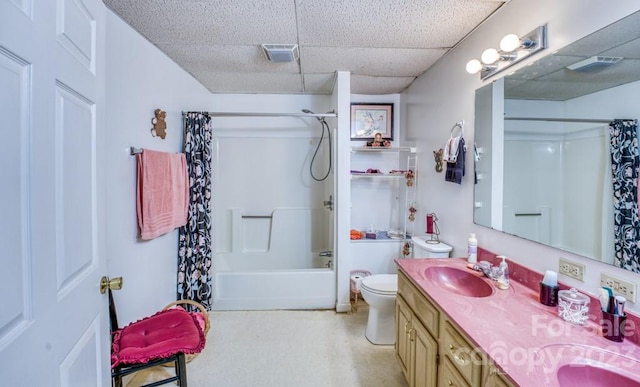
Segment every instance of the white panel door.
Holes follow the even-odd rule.
[[[0,310],[0,386],[110,386],[109,337],[107,298],[99,293],[100,277],[106,275],[103,161],[104,137],[103,133],[105,8],[100,0],[0,0],[0,161],[0,289],[3,301]]]

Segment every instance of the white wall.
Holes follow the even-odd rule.
[[[350,269],[352,271],[350,255],[350,241],[349,237],[350,223],[349,209],[351,200],[350,179],[349,168],[344,167],[350,165],[350,149],[342,144],[349,144],[349,130],[337,130],[334,137],[336,142],[341,146],[336,147],[335,158],[336,165],[335,182],[336,197],[334,203],[334,233],[336,249],[335,254],[336,258],[337,282],[336,287],[337,293],[336,311],[341,312],[350,312]],[[333,93],[331,98],[338,114],[336,128],[350,128],[350,89],[350,72],[338,71]]]
[[[172,152],[182,152],[182,111],[300,113],[303,108],[322,113],[333,109],[331,96],[319,95],[258,95],[212,94],[186,72],[110,11],[107,11],[107,113],[109,117],[106,127],[111,129],[108,138],[109,169],[107,179],[109,188],[107,231],[109,275],[124,277],[124,288],[115,294],[121,325],[157,311],[176,298],[177,242],[178,230],[174,231],[150,241],[142,241],[137,238],[137,225],[135,199],[135,182],[136,170],[135,157],[129,155],[129,146]],[[276,130],[283,127],[310,126],[319,132],[321,128],[315,119],[306,119],[308,124],[299,119],[257,118],[215,118],[214,130],[247,132],[262,128]],[[151,121],[156,107],[166,111],[168,132],[165,140],[150,135]],[[214,187],[213,196],[221,189],[233,192],[234,187]],[[336,120],[328,118],[331,128],[335,128]]]
[[[539,272],[558,268],[558,257],[564,256],[587,265],[584,283],[566,278],[560,279],[581,289],[593,292],[599,285],[599,278],[601,271],[611,272],[620,277],[638,282],[638,275],[630,272],[547,247],[483,227],[474,225],[472,205],[473,198],[472,155],[467,152],[466,163],[469,171],[461,186],[444,181],[444,174],[435,173],[431,152],[442,147],[449,135],[450,129],[455,122],[462,120],[467,121],[466,139],[468,144],[473,144],[474,100],[474,91],[494,79],[484,82],[476,75],[467,74],[464,67],[468,60],[478,57],[484,49],[497,46],[502,36],[508,33],[524,34],[543,24],[548,24],[548,48],[532,59],[548,54],[639,9],[640,5],[636,0],[618,0],[615,5],[603,0],[569,0],[560,2],[552,0],[541,0],[533,4],[526,0],[512,0],[463,42],[444,57],[410,86],[403,94],[402,102],[405,110],[407,138],[416,141],[420,153],[419,165],[421,182],[419,189],[420,212],[417,217],[421,222],[426,212],[434,212],[438,214],[442,240],[454,247],[453,256],[465,256],[468,233],[475,232],[480,246],[496,253],[503,254]],[[525,66],[531,60],[526,60],[513,68]],[[631,310],[640,310],[637,306],[631,305]]]
[[[177,230],[149,241],[137,240],[136,195],[136,162],[129,152],[129,146],[179,153],[182,149],[182,110],[207,110],[211,105],[209,91],[110,11],[107,14],[106,82],[107,150],[108,167],[107,184],[109,190],[107,206],[107,236],[109,277],[122,276],[124,280],[123,290],[114,293],[118,309],[120,326],[155,312],[176,299],[177,241]],[[151,121],[157,107],[167,112],[167,135],[164,140],[150,135]]]

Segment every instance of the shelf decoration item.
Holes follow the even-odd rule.
[[[414,180],[415,176],[413,171],[412,170],[408,170],[405,174],[406,182],[407,187],[412,187],[414,183]]]
[[[404,244],[402,252],[404,256],[408,256],[410,254],[411,250],[411,246],[409,242],[407,240]]]
[[[415,215],[417,211],[417,209],[414,202],[413,202],[409,208],[409,213],[408,220],[412,222],[415,220]]]
[[[388,140],[382,138],[382,134],[378,132],[376,132],[374,136],[374,140],[368,141],[367,140],[366,147],[390,147],[392,143]]]
[[[435,244],[439,243],[439,236],[440,232],[437,223],[438,218],[435,213],[431,213],[426,215],[426,234],[430,234],[430,238],[426,240],[427,243],[431,243]]]
[[[371,141],[372,145],[377,142],[378,146],[383,145],[385,140],[390,144],[393,139],[393,103],[351,103],[351,140],[360,140]],[[376,141],[376,135],[378,140]]]

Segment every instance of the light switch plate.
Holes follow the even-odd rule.
[[[584,277],[585,265],[575,262],[566,259],[561,257],[559,260],[559,273],[567,276],[571,277],[580,281],[584,281]]]
[[[606,272],[601,272],[601,286],[608,287],[612,289],[615,295],[619,295],[623,296],[630,302],[636,302],[636,284],[632,282],[618,278]]]

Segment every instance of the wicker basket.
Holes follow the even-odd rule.
[[[191,300],[177,300],[165,306],[162,310],[166,310],[181,304],[188,304],[194,306],[198,309],[200,314],[203,316],[205,324],[204,325],[204,336],[206,337],[208,333],[210,327],[210,323],[208,313],[205,307],[201,304],[195,301]],[[188,363],[199,354],[197,353],[195,354],[190,354],[185,356]],[[163,366],[173,366],[173,363],[167,363]]]

